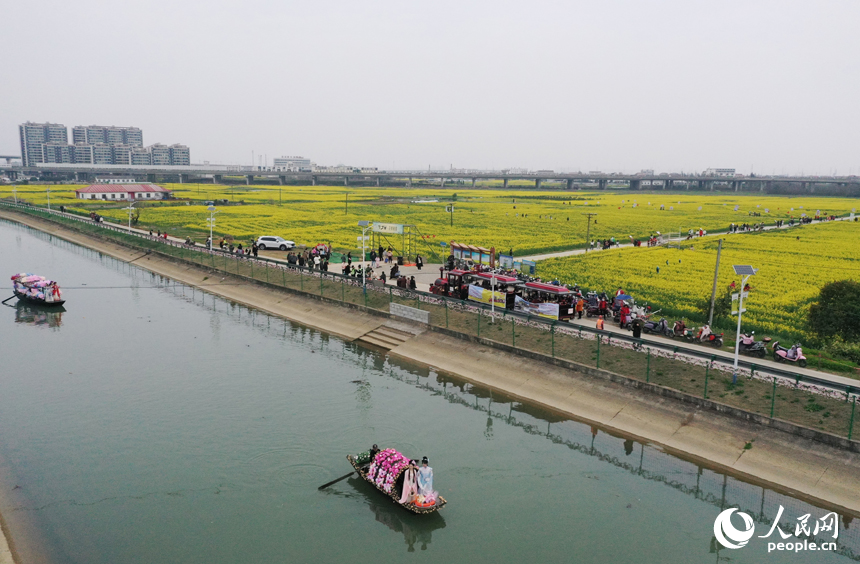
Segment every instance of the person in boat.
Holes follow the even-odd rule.
[[[377,444],[373,444],[370,450],[370,457],[371,461],[373,461],[378,453],[380,452],[380,450]]]
[[[422,463],[418,471],[417,481],[418,485],[418,494],[423,498],[424,504],[435,500],[438,494],[433,488],[433,471],[432,467],[429,467],[429,460],[425,455],[422,459]]]
[[[418,461],[413,459],[404,471],[404,479],[401,497],[399,501],[400,504],[407,504],[413,502],[418,494],[418,484],[417,480],[418,472]]]

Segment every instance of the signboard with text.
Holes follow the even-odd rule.
[[[379,233],[392,234],[403,234],[404,230],[404,226],[402,224],[382,223],[374,223],[372,227],[373,232]]]

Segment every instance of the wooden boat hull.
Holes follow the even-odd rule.
[[[24,302],[31,304],[47,307],[53,307],[62,306],[65,302],[65,300],[57,300],[52,302],[48,302],[40,299],[34,298],[13,290],[13,292],[18,299]]]
[[[420,514],[427,514],[436,512],[448,503],[442,496],[438,496],[435,505],[428,507],[422,507],[411,503],[405,504],[399,504],[399,495],[397,492],[397,488],[393,488],[393,493],[388,493],[368,478],[366,471],[369,466],[359,465],[355,460],[354,455],[347,455],[347,459],[362,479],[363,479],[384,495],[388,497],[397,505],[413,513]]]

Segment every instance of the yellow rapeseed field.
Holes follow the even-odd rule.
[[[356,249],[357,221],[363,220],[414,225],[439,250],[439,241],[460,241],[524,255],[581,247],[586,239],[585,212],[597,212],[589,236],[594,239],[644,237],[657,232],[725,229],[730,222],[772,221],[816,213],[844,215],[858,205],[853,198],[767,196],[762,194],[631,192],[592,192],[515,188],[511,190],[450,188],[382,188],[314,186],[226,186],[206,184],[168,184],[179,201],[143,205],[140,226],[201,238],[208,234],[206,200],[228,200],[218,206],[216,234],[247,240],[264,234],[279,235],[305,245],[330,241],[337,249]],[[51,203],[83,211],[94,210],[116,220],[126,220],[125,204],[74,200],[74,186],[51,186]],[[18,197],[42,206],[47,200],[46,186],[19,186]],[[456,197],[453,227],[445,207]],[[0,197],[11,198],[11,187],[0,187]],[[750,212],[760,213],[762,217],[750,217]]]
[[[743,318],[745,329],[755,330],[764,335],[778,335],[801,339],[809,306],[826,282],[845,279],[860,280],[860,222],[837,221],[758,233],[739,233],[725,236],[719,269],[718,294],[724,292],[732,281],[740,284],[740,277],[734,274],[732,265],[745,264],[760,269],[750,280],[753,290],[744,304],[748,311]],[[544,279],[558,279],[566,283],[576,283],[585,288],[614,292],[619,286],[638,299],[649,303],[673,321],[682,316],[703,320],[695,307],[696,302],[710,298],[718,243],[716,237],[687,241],[683,250],[658,247],[622,248],[542,261],[538,264],[538,274]]]

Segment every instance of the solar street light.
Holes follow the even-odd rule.
[[[745,311],[743,307],[743,300],[746,293],[745,288],[749,277],[756,274],[757,270],[750,265],[732,265],[736,275],[742,276],[741,288],[740,295],[734,294],[732,297],[734,302],[735,298],[739,297],[738,311],[732,313],[737,313],[738,317],[737,332],[736,336],[732,383],[735,384],[737,380],[737,376],[739,359],[739,351],[742,313]]]

